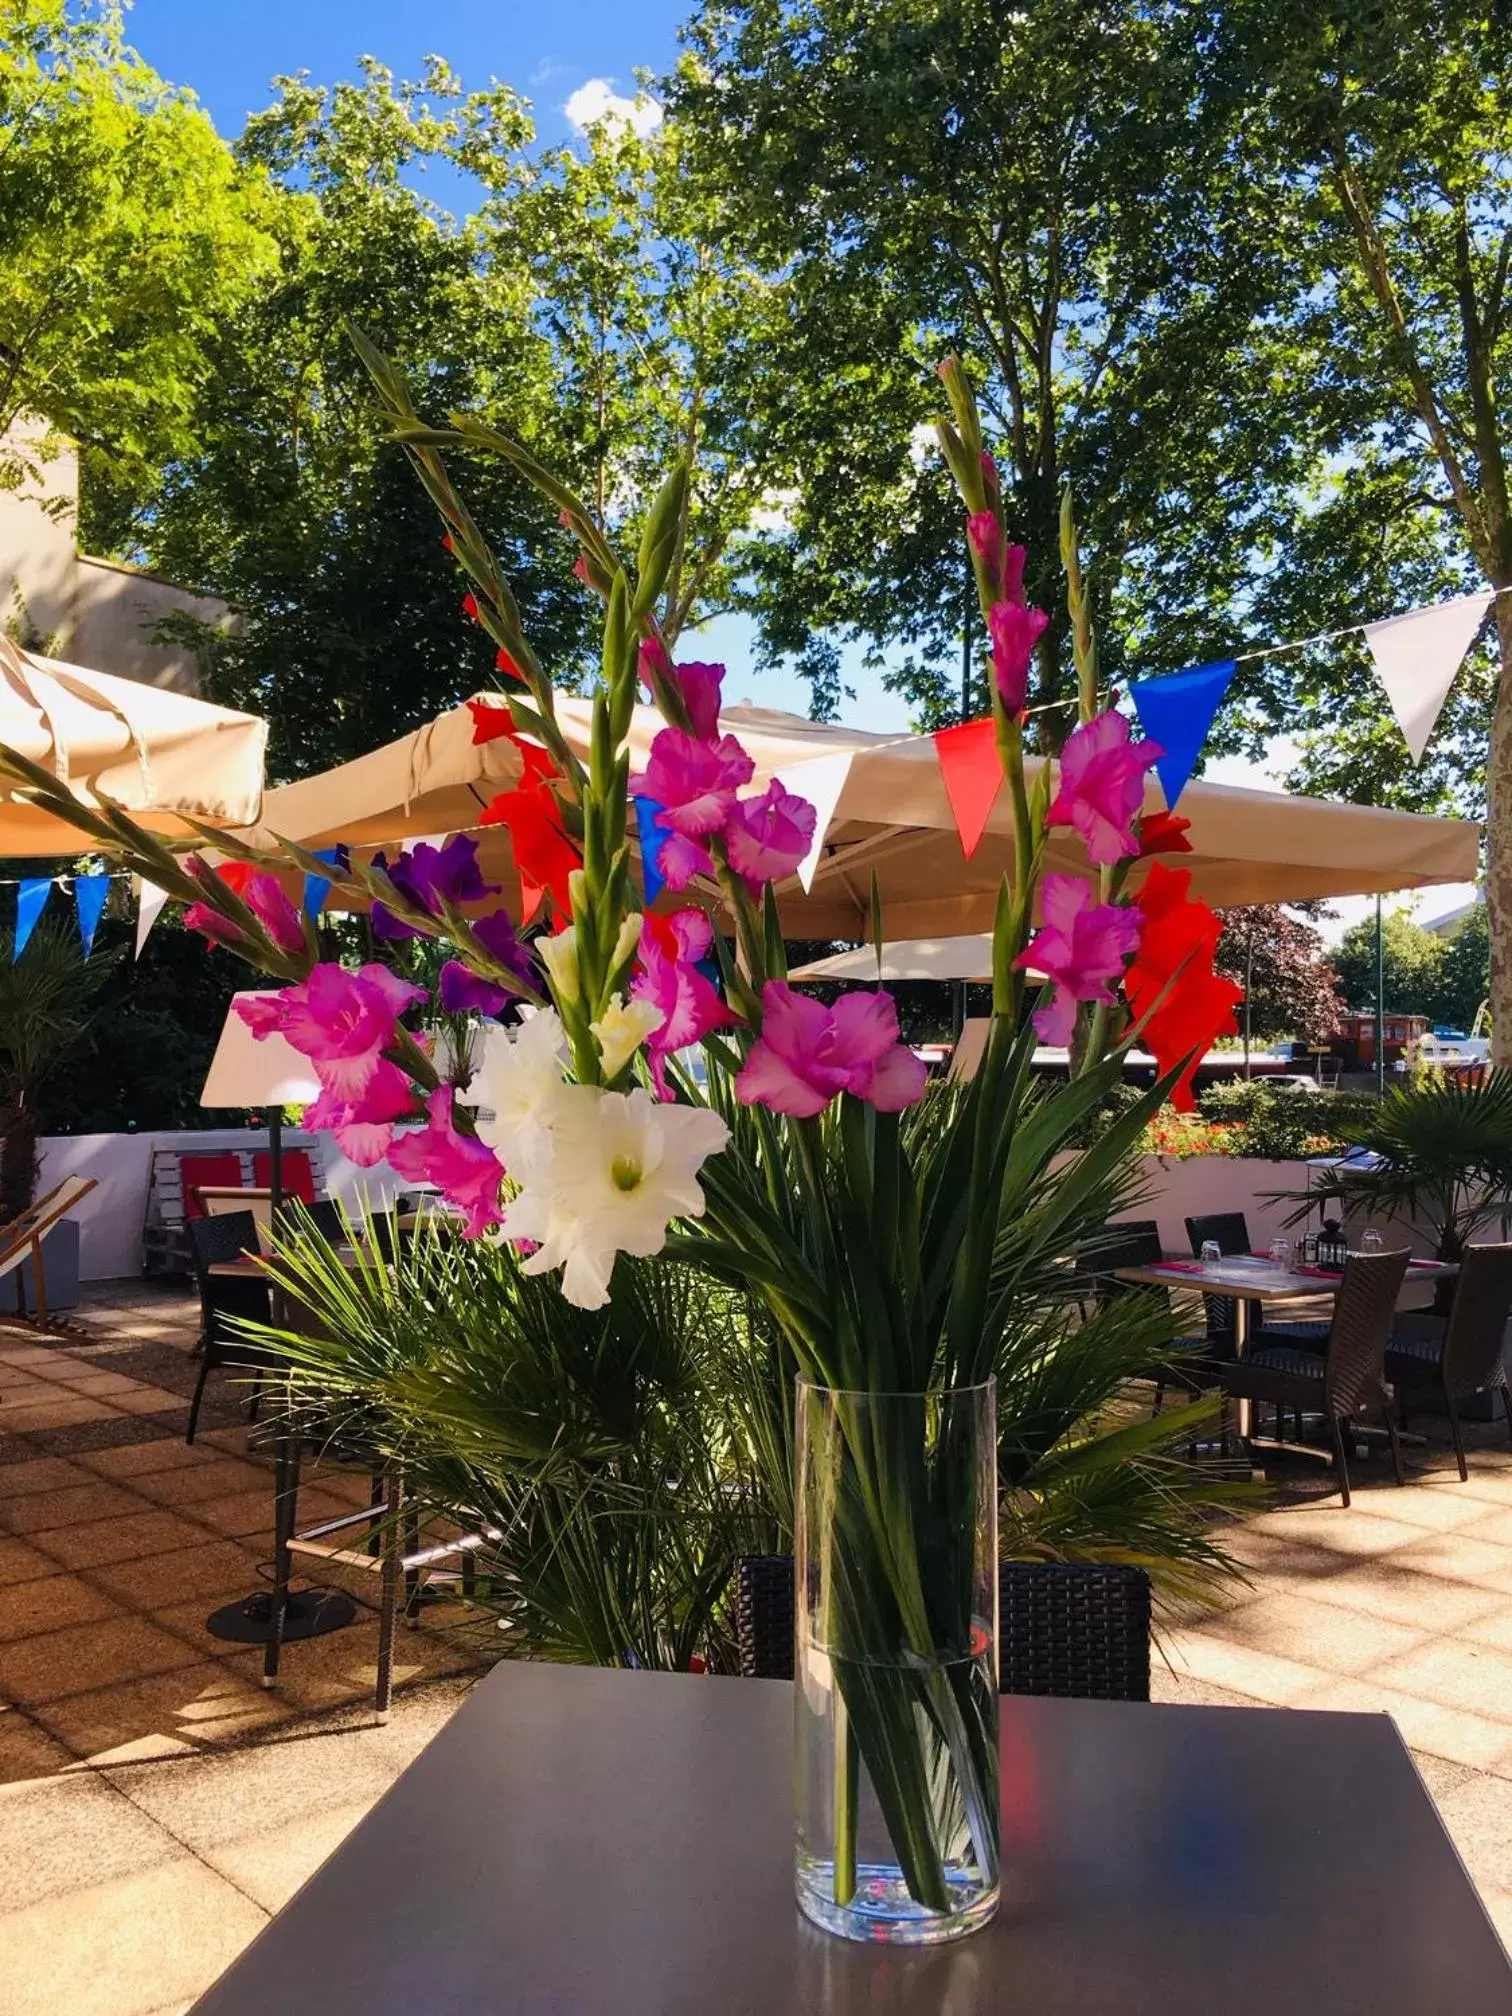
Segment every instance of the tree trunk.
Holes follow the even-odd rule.
[[[1512,1066],[1512,595],[1500,595],[1494,604],[1499,652],[1497,696],[1490,727],[1487,773],[1487,850],[1485,886],[1490,938],[1490,996],[1492,1023],[1492,1062],[1499,1067]]]
[[[0,1140],[0,1219],[8,1223],[30,1205],[34,1193],[37,1171],[36,1132],[34,1116],[23,1095],[9,1101],[0,1117],[3,1136]]]

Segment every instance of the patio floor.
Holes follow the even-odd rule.
[[[48,1336],[0,1324],[0,1991],[4,2016],[166,2016],[189,2005],[336,1845],[454,1710],[497,1642],[453,1607],[427,1607],[420,1630],[400,1632],[393,1720],[377,1727],[370,1709],[378,1624],[369,1609],[349,1629],[287,1648],[277,1688],[260,1687],[261,1652],[214,1639],[203,1627],[209,1612],[265,1580],[271,1549],[271,1468],[248,1450],[235,1386],[212,1378],[196,1447],[184,1446],[196,1314],[189,1298],[160,1289],[116,1286]],[[1343,1512],[1322,1468],[1292,1458],[1276,1471],[1273,1495],[1227,1534],[1254,1581],[1217,1613],[1168,1630],[1154,1680],[1157,1699],[1388,1711],[1395,1717],[1502,1937],[1512,1942],[1512,1449],[1502,1428],[1471,1429],[1471,1482],[1460,1485],[1445,1445],[1409,1451],[1411,1488],[1398,1491],[1379,1457],[1358,1466],[1354,1504]],[[367,1478],[328,1466],[309,1475],[301,1518],[366,1502]]]

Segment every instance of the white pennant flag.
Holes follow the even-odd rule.
[[[168,893],[156,885],[139,878],[134,878],[139,904],[136,931],[134,958],[139,959],[146,941],[168,900]]]
[[[1383,687],[1415,761],[1421,761],[1455,677],[1492,603],[1494,590],[1485,591],[1362,626]]]
[[[807,800],[816,810],[815,830],[809,850],[796,869],[804,893],[810,892],[822,856],[827,832],[848,776],[852,758],[850,751],[812,760],[788,769],[782,779],[786,788]]]

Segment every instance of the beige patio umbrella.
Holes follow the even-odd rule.
[[[806,963],[790,970],[789,979],[800,981],[841,981],[867,984],[918,981],[948,981],[989,982],[992,977],[992,935],[984,932],[952,938],[903,940],[883,944],[880,968],[876,950],[870,944]]]
[[[888,938],[949,938],[991,930],[1001,876],[1012,866],[1011,820],[1006,791],[1001,792],[975,856],[965,859],[930,736],[883,736],[764,709],[730,708],[721,725],[738,735],[756,763],[754,789],[776,775],[791,791],[832,804],[807,889],[798,875],[777,886],[784,931],[793,939],[857,939],[869,937],[871,877],[878,875]],[[1194,782],[1179,801],[1193,853],[1167,857],[1172,866],[1193,870],[1193,893],[1219,906],[1401,890],[1475,878],[1479,829],[1472,823]],[[472,716],[464,705],[367,757],[267,794],[261,828],[315,848],[345,841],[363,851],[409,838],[472,829],[489,797],[515,782],[519,760],[507,739],[474,746]],[[517,888],[506,828],[478,829],[484,871],[512,897]],[[1057,828],[1047,849],[1050,869],[1085,874],[1089,865],[1075,833]],[[569,742],[586,756],[591,702],[563,696],[557,710]],[[661,721],[652,708],[640,707],[630,730],[634,766],[642,767]],[[1160,808],[1159,787],[1151,779],[1146,806]],[[502,707],[503,695],[477,696]]]
[[[90,670],[24,652],[9,639],[0,636],[0,741],[47,769],[88,802],[99,793],[116,801],[151,830],[171,837],[190,834],[181,813],[229,828],[257,820],[262,802],[267,726],[262,720],[159,687]],[[76,855],[83,845],[79,831],[43,808],[0,791],[0,857]]]

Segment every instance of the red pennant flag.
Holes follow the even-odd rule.
[[[933,737],[950,806],[965,854],[969,858],[977,848],[1003,779],[994,721],[991,716],[935,732]]]

